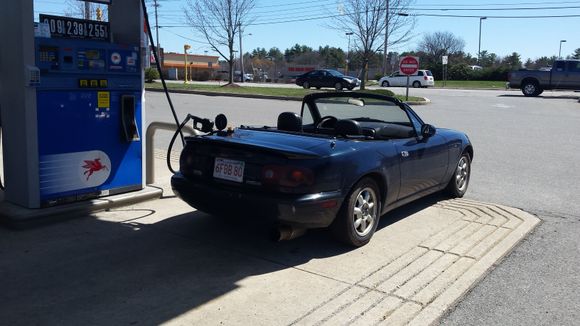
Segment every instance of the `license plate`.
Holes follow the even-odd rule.
[[[237,182],[243,182],[244,169],[245,163],[242,161],[233,160],[220,158],[216,158],[215,161],[213,174],[214,178],[222,179]]]

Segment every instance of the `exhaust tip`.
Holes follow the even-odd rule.
[[[297,228],[290,226],[283,225],[276,228],[274,229],[271,234],[271,239],[276,242],[284,241],[294,239],[299,237],[305,234],[307,230],[303,228]]]

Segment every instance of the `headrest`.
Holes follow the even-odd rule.
[[[335,126],[335,131],[337,135],[348,136],[346,135],[355,136],[361,136],[362,134],[362,129],[360,125],[357,121],[345,119],[346,120],[338,120]]]
[[[302,121],[301,116],[293,112],[283,112],[278,116],[277,125],[277,130],[290,131],[302,131]]]

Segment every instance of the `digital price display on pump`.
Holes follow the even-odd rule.
[[[110,26],[108,22],[94,21],[90,20],[78,19],[68,17],[54,16],[41,14],[39,17],[39,21],[48,25],[50,30],[50,34],[51,38],[64,38],[81,39],[103,41],[109,41],[110,37]]]

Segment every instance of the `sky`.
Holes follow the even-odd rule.
[[[571,54],[575,49],[580,48],[580,1],[536,0],[519,0],[511,1],[489,0],[414,0],[408,13],[415,16],[415,26],[412,32],[413,36],[409,42],[390,47],[389,51],[401,52],[415,50],[423,35],[439,31],[448,31],[465,40],[465,52],[477,56],[478,49],[480,17],[489,17],[482,22],[481,49],[502,57],[518,51],[523,61],[540,57],[558,55],[560,40],[567,40],[562,45],[562,57]],[[321,46],[339,47],[346,50],[348,46],[348,39],[344,32],[331,27],[333,19],[324,17],[340,14],[341,0],[321,0],[317,1],[297,0],[256,0],[253,12],[254,22],[245,28],[243,39],[243,51],[248,52],[258,47],[269,49],[276,46],[282,51],[296,44],[303,44],[316,49]],[[160,7],[158,7],[160,45],[168,52],[182,52],[184,43],[192,45],[189,53],[217,55],[190,27],[185,27],[184,11],[188,0],[158,0]],[[66,8],[62,0],[34,0],[36,20],[39,13],[58,15],[63,14]],[[495,18],[499,16],[561,16],[564,15],[576,15],[576,17],[527,18]],[[153,6],[149,5],[148,9],[152,26],[155,26]],[[433,17],[424,15],[453,15],[474,17]]]

